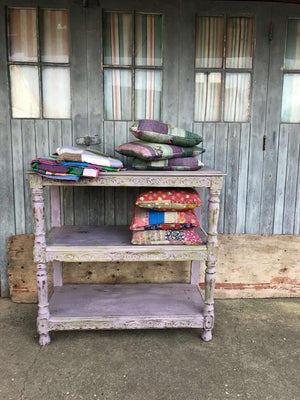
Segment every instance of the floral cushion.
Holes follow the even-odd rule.
[[[172,144],[182,146],[194,146],[202,142],[202,137],[195,133],[163,123],[159,121],[151,120],[141,120],[135,123],[130,129],[130,131],[136,138],[151,142]]]
[[[178,229],[184,229],[193,227],[200,226],[200,224],[193,210],[175,211],[161,211],[153,210],[135,206],[133,212],[132,223],[130,227],[131,230],[150,230],[169,229],[173,230]]]
[[[203,148],[199,147],[182,147],[168,144],[154,143],[153,143],[140,140],[136,141],[123,144],[114,149],[119,153],[127,156],[134,157],[145,160],[154,160],[161,159],[161,160],[180,157],[190,157],[199,155],[204,152]]]
[[[155,188],[153,189],[149,189],[141,193],[138,197],[135,203],[137,205],[140,207],[163,211],[177,210],[179,211],[187,209],[192,209],[198,206],[201,206],[201,200],[196,190],[191,188],[179,189],[181,188]]]
[[[189,228],[191,229],[169,230],[153,230],[133,231],[132,239],[131,244],[147,245],[159,245],[163,244],[184,245],[198,245],[202,243],[202,242],[195,228]]]
[[[138,170],[168,170],[187,171],[196,170],[200,169],[203,165],[203,163],[195,157],[185,157],[181,158],[176,158],[165,160],[159,160],[151,161],[141,160],[137,158],[133,158],[132,167]]]

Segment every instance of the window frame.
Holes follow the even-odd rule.
[[[132,10],[120,10],[102,9],[102,25],[101,61],[102,83],[102,99],[103,121],[108,122],[127,122],[134,121],[136,118],[135,84],[136,80],[136,71],[142,70],[145,71],[161,71],[161,81],[162,83],[161,87],[160,108],[160,117],[162,117],[163,111],[163,98],[164,76],[165,63],[164,58],[164,45],[165,23],[165,14],[162,12],[148,12]],[[104,63],[104,31],[103,27],[104,23],[104,16],[109,13],[126,14],[131,14],[133,18],[132,43],[131,65],[121,64],[108,64]],[[162,55],[162,64],[159,66],[151,65],[138,65],[135,63],[136,51],[136,15],[147,15],[162,16],[162,45],[161,49]],[[130,119],[105,119],[105,94],[104,90],[105,82],[104,80],[105,70],[115,70],[126,70],[131,72],[131,94],[130,98],[131,104],[131,115]]]
[[[252,110],[251,103],[252,105],[253,84],[254,68],[255,64],[254,60],[255,54],[255,42],[256,38],[255,34],[256,18],[254,14],[238,12],[239,13],[220,13],[216,14],[212,13],[197,13],[195,17],[195,35],[194,58],[194,92],[193,115],[193,123],[250,123],[252,115]],[[197,24],[198,18],[204,18],[202,17],[223,18],[223,38],[222,42],[223,46],[222,53],[222,65],[220,68],[200,67],[196,67],[196,52],[197,30]],[[251,18],[253,30],[251,47],[252,63],[251,68],[234,68],[232,67],[226,68],[227,35],[228,22],[230,18]],[[203,73],[207,75],[210,73],[221,73],[221,87],[220,110],[220,118],[217,120],[196,120],[195,115],[196,88],[195,86],[197,73]],[[228,120],[224,118],[225,108],[225,96],[226,74],[229,73],[242,74],[240,73],[250,74],[249,102],[248,115],[247,121],[242,121]]]
[[[72,116],[72,102],[70,97],[70,116],[65,118],[61,117],[44,117],[44,110],[43,87],[43,80],[42,73],[43,67],[56,67],[69,68],[70,74],[70,78],[71,80],[70,45],[70,12],[68,8],[29,6],[6,6],[5,14],[6,22],[6,44],[7,54],[6,61],[7,59],[8,80],[9,96],[10,118],[16,120],[71,120]],[[43,10],[60,11],[67,11],[68,25],[69,63],[64,63],[46,62],[41,60],[41,15]],[[13,61],[9,60],[10,50],[11,50],[9,36],[9,9],[24,10],[36,10],[36,24],[37,46],[37,61]],[[13,117],[12,94],[12,89],[10,69],[11,65],[24,66],[37,67],[38,73],[39,101],[39,117]],[[70,96],[72,94],[71,87],[71,82],[70,85]]]
[[[282,115],[283,109],[282,110],[283,104],[284,84],[284,77],[287,75],[295,74],[300,76],[300,69],[287,69],[285,66],[285,58],[287,46],[287,41],[288,37],[287,32],[288,34],[288,26],[289,20],[298,20],[300,24],[300,17],[289,16],[286,19],[285,35],[284,50],[282,61],[282,69],[281,96],[280,119],[280,124],[292,124],[290,125],[296,124],[300,125],[300,118],[299,116],[299,121],[285,121],[282,119]]]

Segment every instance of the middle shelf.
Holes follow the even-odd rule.
[[[128,226],[64,226],[52,228],[46,236],[46,262],[57,261],[71,262],[82,261],[142,261],[174,261],[197,260],[206,260],[207,256],[206,233],[200,228],[196,229],[203,243],[199,245],[131,245],[131,233]]]

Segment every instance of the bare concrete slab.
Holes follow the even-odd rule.
[[[0,299],[0,400],[67,400],[71,399],[96,400],[220,400],[228,399],[275,400],[298,400],[300,391],[300,338],[299,334],[300,318],[300,299],[264,299],[216,300],[216,321],[213,341],[208,344],[200,340],[200,329],[108,331],[52,332],[50,346],[40,348],[35,331],[36,304],[16,304],[7,299]]]

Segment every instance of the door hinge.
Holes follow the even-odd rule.
[[[266,149],[266,135],[264,135],[263,138],[263,143],[262,150],[265,151]]]
[[[272,41],[273,39],[273,30],[274,26],[272,22],[269,24],[269,32],[268,37],[269,35],[269,41]]]

